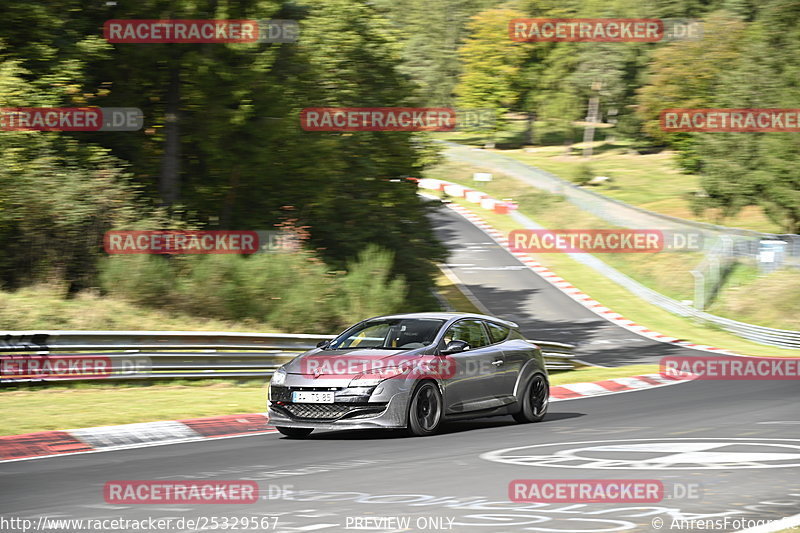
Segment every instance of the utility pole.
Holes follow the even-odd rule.
[[[602,83],[598,81],[594,81],[592,84],[591,89],[594,93],[589,102],[586,120],[587,124],[585,128],[583,141],[584,145],[583,154],[583,158],[590,158],[593,152],[592,144],[594,139],[595,125],[599,119],[599,92],[602,87]]]

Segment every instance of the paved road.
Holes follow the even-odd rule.
[[[427,438],[407,438],[391,432],[321,432],[304,441],[290,441],[276,434],[6,463],[0,464],[0,531],[23,531],[2,519],[54,517],[83,519],[216,518],[277,518],[277,531],[349,531],[357,525],[380,525],[368,531],[565,532],[657,531],[659,523],[670,531],[708,531],[708,525],[680,520],[719,520],[714,531],[742,530],[736,519],[772,520],[800,513],[800,414],[795,403],[800,389],[798,382],[692,382],[642,391],[554,403],[545,422],[518,426],[509,416],[448,424],[442,434]],[[654,360],[671,347],[648,341],[629,344],[635,337],[596,318],[529,272],[497,267],[515,267],[513,259],[453,214],[442,212],[436,218],[441,235],[453,248],[452,268],[491,309],[520,321],[531,336],[579,343],[583,357],[612,364]],[[110,480],[256,480],[262,499],[250,505],[111,505],[104,502],[103,487]],[[658,503],[509,503],[508,484],[514,479],[648,479],[661,481],[671,498]],[[672,353],[692,353],[676,347]],[[362,522],[367,517],[386,522]],[[179,531],[196,531],[184,525]]]
[[[800,417],[792,400],[800,391],[797,382],[690,382],[651,390],[554,403],[547,419],[540,424],[517,425],[508,417],[449,424],[443,434],[428,438],[404,438],[393,433],[365,432],[319,433],[304,441],[289,441],[276,434],[0,464],[0,517],[126,518],[140,520],[150,517],[278,517],[278,531],[342,531],[357,517],[411,517],[410,528],[389,527],[371,531],[470,531],[501,532],[652,531],[652,519],[671,520],[723,516],[766,521],[800,513],[800,467],[800,451]],[[507,502],[507,487],[513,479],[594,479],[660,479],[670,493],[677,483],[701,499],[679,499],[650,504],[528,504]],[[257,480],[264,499],[252,505],[107,505],[102,496],[106,481],[132,479],[185,480]],[[535,463],[580,448],[576,460],[543,467]],[[485,459],[481,455],[506,448],[537,446]],[[277,496],[282,488],[296,491],[285,499]],[[564,444],[589,441],[617,441],[612,443]],[[510,455],[525,464],[506,464]],[[418,527],[441,520],[441,527]],[[614,460],[615,469],[598,469]],[[613,445],[616,450],[587,448]],[[632,444],[649,446],[643,449],[629,448]],[[689,470],[668,470],[668,465]]]
[[[526,267],[481,230],[456,213],[444,207],[432,215],[439,239],[448,247],[450,254],[448,265],[457,277],[492,314],[518,322],[527,338],[564,342],[577,345],[577,357],[588,362],[604,366],[644,363],[658,363],[660,357],[680,355],[702,355],[702,352],[651,340],[620,327],[600,317],[572,299]]]

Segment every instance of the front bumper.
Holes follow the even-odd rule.
[[[405,428],[407,423],[407,408],[409,394],[407,390],[387,390],[395,387],[380,387],[377,395],[372,390],[369,394],[359,395],[351,394],[352,390],[345,387],[338,388],[335,392],[335,402],[331,404],[308,404],[291,402],[291,392],[295,390],[308,390],[308,387],[287,385],[279,387],[270,387],[270,395],[267,406],[270,425],[295,428],[334,429],[378,429]]]

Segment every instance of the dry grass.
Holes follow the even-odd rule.
[[[36,329],[71,330],[136,330],[213,331],[272,332],[276,328],[254,321],[229,322],[221,320],[203,319],[188,315],[141,307],[116,298],[100,296],[96,293],[88,291],[66,300],[64,294],[55,286],[39,285],[10,292],[0,291],[0,330],[32,330]]]

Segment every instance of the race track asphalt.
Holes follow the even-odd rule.
[[[394,432],[319,432],[300,442],[275,434],[0,463],[0,531],[20,531],[1,519],[26,518],[37,524],[40,518],[115,519],[173,518],[172,531],[198,531],[200,527],[175,529],[176,520],[223,518],[277,517],[276,531],[456,531],[508,532],[709,531],[687,520],[719,520],[713,531],[736,531],[748,525],[735,520],[768,521],[800,513],[800,413],[796,401],[800,388],[797,381],[693,381],[654,389],[552,403],[547,418],[542,423],[521,425],[506,417],[449,423],[440,435],[413,439]],[[519,264],[457,215],[441,210],[436,216],[436,227],[452,251],[451,268],[490,310],[520,322],[530,337],[577,343],[585,359],[612,364],[656,361],[660,356],[694,353],[645,339],[605,322],[551,287],[530,271],[500,268]],[[103,486],[111,480],[256,480],[262,497],[254,504],[109,504],[104,501]],[[510,503],[508,486],[514,479],[559,479],[660,480],[670,498],[654,503]]]

